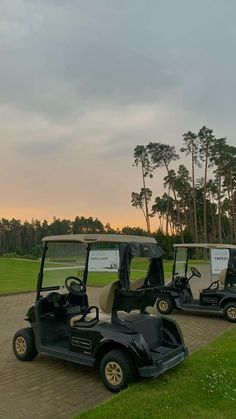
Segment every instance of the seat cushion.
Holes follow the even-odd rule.
[[[130,288],[131,290],[135,290],[142,287],[144,284],[145,278],[138,278],[140,279],[136,279],[132,281],[130,281]]]
[[[115,290],[118,289],[119,283],[119,281],[116,281],[108,285],[103,288],[99,298],[99,305],[102,311],[106,313],[111,313],[112,311],[113,304],[115,295]]]
[[[225,285],[225,282],[227,274],[227,269],[228,268],[224,269],[220,272],[218,279],[219,282],[223,285]]]

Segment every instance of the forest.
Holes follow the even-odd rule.
[[[52,235],[75,234],[100,233],[117,234],[130,234],[143,235],[148,233],[140,227],[123,227],[121,230],[112,228],[109,223],[104,226],[102,222],[96,218],[91,217],[77,216],[73,221],[66,219],[61,219],[54,217],[53,222],[49,224],[47,220],[41,221],[32,219],[31,222],[14,219],[9,220],[2,218],[0,221],[0,256],[11,257],[21,256],[29,258],[36,258],[40,256],[42,247],[41,246],[41,241],[42,237]]]
[[[131,193],[131,205],[142,212],[146,223],[146,230],[139,227],[126,226],[121,229],[113,229],[108,222],[105,226],[98,218],[80,216],[76,216],[74,220],[54,218],[52,222],[35,220],[23,221],[16,219],[0,219],[0,256],[20,256],[38,258],[41,252],[41,240],[43,236],[82,233],[134,234],[139,235],[152,234],[166,252],[166,258],[172,258],[172,247],[174,243],[187,242],[236,243],[236,147],[229,145],[226,138],[216,138],[212,130],[204,126],[196,133],[189,131],[183,134],[182,142],[179,152],[176,147],[163,142],[151,142],[145,146],[137,145],[134,150],[134,164],[139,170],[141,191]],[[147,186],[151,179],[160,183],[160,174],[157,170],[164,169],[166,173],[162,181],[164,191],[163,195],[154,197],[152,190]],[[189,170],[182,162],[176,171],[172,166],[182,157],[183,161],[189,162]],[[150,219],[156,218],[152,224],[156,226],[155,231],[151,231]]]
[[[159,223],[159,231],[166,236],[175,235],[183,242],[187,240],[192,242],[231,243],[236,243],[236,147],[229,145],[226,138],[217,138],[212,130],[204,126],[196,133],[189,131],[183,134],[182,143],[179,151],[189,164],[190,170],[181,162],[177,170],[173,170],[173,164],[181,158],[174,146],[163,142],[150,142],[147,146],[137,145],[134,151],[134,165],[141,168],[141,188],[139,192],[131,192],[131,205],[142,211],[146,221],[147,231],[150,232],[150,218],[157,216]],[[162,196],[153,197],[152,190],[147,186],[148,178],[160,182],[160,173],[158,172],[163,167],[166,173],[163,180],[164,192]]]

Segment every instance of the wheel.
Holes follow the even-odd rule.
[[[166,314],[164,315],[170,314],[173,309],[173,302],[168,297],[164,297],[162,298],[158,298],[156,305],[157,310],[162,314]]]
[[[225,318],[231,322],[236,322],[236,303],[232,302],[231,302],[227,304],[226,304],[224,308],[224,314]]]
[[[14,336],[13,341],[13,351],[15,355],[19,360],[24,361],[29,361],[33,359],[38,353],[38,352],[35,345],[35,340],[33,331],[31,327],[30,327],[19,330]]]
[[[131,383],[135,381],[137,374],[135,367],[132,361],[128,355],[124,351],[117,349],[119,350],[113,350],[107,353],[102,359],[100,365],[100,374],[104,384],[109,390],[115,393],[120,391],[125,388]]]

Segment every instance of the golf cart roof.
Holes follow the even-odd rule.
[[[227,244],[209,243],[182,243],[180,244],[174,244],[173,246],[176,248],[195,248],[218,249],[236,249],[236,245],[231,244]]]
[[[69,235],[46,236],[41,240],[44,242],[68,242],[91,243],[102,242],[121,243],[142,243],[157,244],[156,240],[152,237],[141,236],[131,235],[109,234],[71,234]]]

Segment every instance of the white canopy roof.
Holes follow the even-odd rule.
[[[183,243],[179,244],[174,244],[174,247],[177,248],[195,248],[218,249],[236,249],[236,245],[230,244],[209,243],[208,243]]]
[[[69,242],[92,243],[99,242],[128,243],[142,243],[157,244],[156,240],[152,237],[141,236],[131,235],[109,234],[71,234],[69,235],[46,236],[41,240],[44,242]]]

